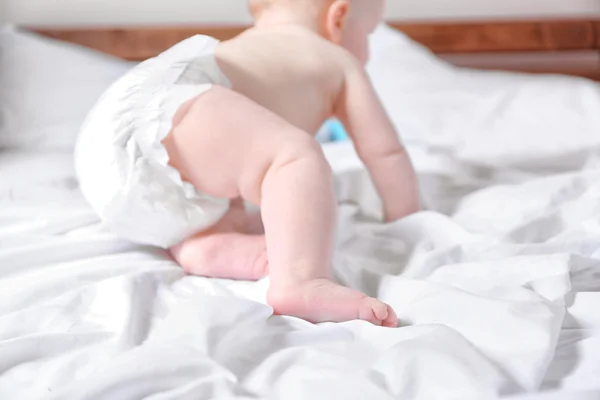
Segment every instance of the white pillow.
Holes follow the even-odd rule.
[[[107,56],[88,49],[46,38],[9,27],[0,28],[0,148],[41,149],[72,149],[79,129],[88,112],[106,88],[129,69],[133,64]]]
[[[404,35],[386,26],[381,26],[372,37],[372,58],[368,68],[375,87],[393,121],[408,145],[417,146],[467,163],[495,167],[513,167],[535,170],[578,168],[600,145],[600,84],[582,79],[560,76],[538,76],[500,72],[478,71],[456,68],[441,60],[420,45],[413,42]]]

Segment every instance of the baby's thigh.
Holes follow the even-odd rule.
[[[314,141],[308,134],[293,126],[275,114],[242,95],[220,86],[216,86],[204,94],[183,105],[177,115],[171,132],[163,142],[169,155],[171,165],[179,170],[183,178],[195,185],[197,189],[214,197],[227,198],[234,198],[241,195],[249,201],[258,200],[262,179],[277,157],[288,150],[293,151],[304,146],[310,146],[310,140]]]

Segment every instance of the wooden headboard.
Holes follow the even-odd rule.
[[[527,21],[453,22],[395,23],[389,24],[425,46],[441,57],[457,65],[476,68],[499,69],[538,73],[558,73],[580,76],[600,80],[600,19],[582,19]],[[187,37],[198,33],[205,34],[221,39],[228,39],[244,30],[245,26],[215,26],[168,27],[80,28],[57,29],[33,27],[28,28],[47,36],[82,45],[126,59],[139,61],[155,55]]]

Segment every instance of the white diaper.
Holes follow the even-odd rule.
[[[82,128],[75,152],[75,164],[82,192],[99,216],[116,234],[134,242],[168,248],[190,236],[213,225],[228,211],[229,200],[217,199],[198,192],[190,183],[182,181],[179,171],[168,165],[169,157],[162,141],[170,131],[175,113],[184,102],[210,89],[213,84],[230,87],[229,81],[219,68],[213,56],[218,40],[205,36],[194,36],[180,43],[157,57],[140,64],[109,88],[88,116]]]

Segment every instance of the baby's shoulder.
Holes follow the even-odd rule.
[[[346,49],[331,42],[305,28],[288,26],[261,29],[254,28],[229,41],[221,43],[220,58],[225,58],[230,64],[244,66],[236,70],[250,71],[254,81],[275,81],[282,91],[287,87],[297,90],[301,84],[302,91],[310,92],[313,88],[321,93],[326,90],[325,96],[336,98],[338,93],[342,90],[348,72],[356,68],[357,60]]]
[[[325,39],[307,28],[296,26],[278,26],[266,28],[251,28],[232,40],[220,43],[222,47],[230,47],[233,51],[242,52],[246,51],[256,54],[260,54],[261,59],[277,60],[283,63],[288,62],[301,66],[312,63],[316,63],[328,67],[343,69],[351,63],[352,56],[347,50]]]

